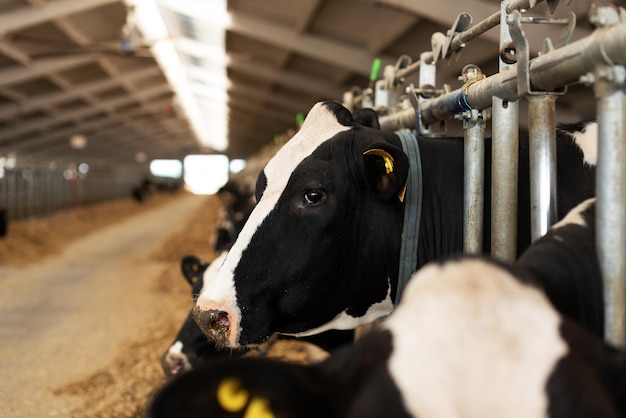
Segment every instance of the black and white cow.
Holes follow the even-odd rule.
[[[254,194],[245,187],[234,181],[229,181],[219,189],[217,193],[223,205],[218,218],[213,245],[214,249],[217,253],[228,250],[237,238],[255,205]]]
[[[192,309],[189,313],[178,332],[173,343],[161,357],[161,363],[166,376],[173,376],[194,369],[215,358],[232,357],[238,357],[249,353],[253,355],[250,351],[244,348],[234,349],[226,348],[218,345],[204,334],[192,317]],[[181,261],[181,270],[184,278],[188,281],[192,288],[192,297],[196,298],[203,286],[204,280],[211,281],[227,253],[221,253],[210,263],[203,262],[195,256],[186,256]],[[300,347],[304,350],[312,350],[316,347],[325,352],[351,343],[354,338],[353,331],[344,331],[330,330],[324,333],[302,338]],[[283,355],[285,340],[294,338],[280,336],[280,344],[275,340],[261,347],[256,354],[264,356],[271,356],[275,358],[289,358],[289,355]]]
[[[487,417],[552,418],[626,417],[626,354],[611,347],[556,311],[542,291],[518,278],[508,266],[475,256],[466,256],[429,264],[417,272],[408,284],[398,307],[385,321],[351,346],[338,350],[322,363],[310,366],[300,366],[253,359],[234,359],[214,362],[174,381],[160,391],[149,408],[151,418],[252,416],[261,417],[412,417],[427,418],[450,417],[481,418]]]
[[[210,358],[239,355],[245,352],[244,350],[231,350],[216,346],[216,343],[209,339],[202,332],[193,319],[191,310],[178,332],[173,343],[161,357],[161,363],[166,376],[172,376],[195,368]],[[197,297],[203,285],[203,275],[209,269],[208,277],[213,276],[225,254],[221,254],[214,261],[214,267],[212,271],[209,263],[204,263],[195,256],[186,256],[181,261],[181,270],[183,277],[191,284],[193,298]]]
[[[561,314],[571,319],[598,337],[604,338],[604,297],[602,276],[595,244],[596,235],[595,228],[595,197],[582,202],[557,223],[542,237],[535,242],[520,256],[514,265],[521,269],[517,274],[527,276],[542,289],[555,307]]]
[[[0,208],[0,238],[4,238],[7,234],[9,221],[8,214],[8,210],[3,208]]]
[[[404,205],[399,197],[406,184],[409,161],[396,134],[357,124],[351,113],[337,102],[323,102],[312,108],[300,130],[266,165],[257,182],[257,204],[213,281],[205,284],[196,304],[195,318],[205,333],[226,346],[236,347],[260,343],[276,332],[300,336],[313,334],[329,329],[351,329],[391,313],[397,288]],[[434,139],[418,138],[421,155],[423,188],[417,269],[428,262],[462,252],[463,228],[463,138]],[[585,162],[593,158],[578,144],[595,144],[587,135],[593,131],[591,125],[573,133],[557,132],[559,219],[578,203],[594,194],[594,169]],[[519,220],[529,222],[528,140],[520,137]],[[530,244],[530,228],[520,227],[518,248],[520,252]],[[489,186],[485,191],[485,224],[489,226]],[[486,147],[486,185],[490,180],[490,147]],[[486,228],[485,243],[490,243],[489,228]]]

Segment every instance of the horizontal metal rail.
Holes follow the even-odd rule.
[[[596,29],[591,35],[533,59],[530,62],[529,74],[531,86],[536,90],[553,91],[566,85],[579,81],[580,77],[595,70],[597,65],[626,65],[626,49],[623,44],[626,37],[626,21],[612,26]],[[516,65],[508,71],[501,72],[489,77],[420,104],[419,110],[424,124],[429,124],[448,119],[461,112],[472,109],[482,110],[491,107],[493,96],[510,101],[518,100]],[[415,110],[407,109],[380,118],[381,129],[391,131],[409,127],[415,128]]]
[[[453,36],[448,50],[448,54],[460,50],[470,41],[476,38],[491,29],[499,25],[501,20],[501,12],[497,11],[480,22],[468,29],[458,33]],[[409,65],[405,68],[397,71],[395,75],[396,81],[413,74],[420,70],[419,69],[422,60],[430,63],[436,58],[431,51],[423,54],[423,59]],[[506,7],[508,14],[514,10],[530,9],[530,0],[517,0]],[[540,3],[544,0],[538,0],[536,4]]]
[[[626,38],[626,23],[619,13],[614,16],[606,13],[601,20],[596,16],[596,23],[600,25],[589,36],[531,59],[526,70],[518,73],[517,66],[513,65],[487,78],[468,82],[461,88],[432,99],[413,101],[415,107],[396,112],[380,118],[381,129],[391,131],[403,128],[415,128],[418,119],[421,127],[427,127],[470,111],[481,111],[492,107],[494,98],[501,102],[510,102],[509,107],[519,99],[527,96],[528,91],[557,92],[565,86],[578,82],[593,84],[596,98],[599,142],[598,167],[596,182],[597,197],[596,246],[601,267],[605,292],[605,340],[618,347],[626,347],[626,254],[626,165],[623,160],[626,143],[626,121],[624,117],[626,106],[626,93],[623,88],[626,77],[626,48],[623,43]],[[518,76],[527,76],[528,82],[527,91],[518,91]],[[430,57],[423,53],[420,58],[425,64]],[[419,63],[415,63],[412,69],[419,68]],[[492,16],[492,22],[498,20]]]

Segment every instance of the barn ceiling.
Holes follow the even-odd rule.
[[[210,138],[199,139],[176,90],[149,47],[154,43],[142,41],[138,27],[128,14],[136,0],[0,0],[0,157],[11,154],[48,161],[62,159],[123,163],[156,158],[181,158],[190,153],[219,151]],[[179,58],[189,73],[200,74],[217,65],[223,66],[228,80],[225,97],[210,100],[227,102],[228,116],[211,111],[202,112],[203,123],[211,127],[223,121],[229,130],[226,138],[214,138],[217,144],[227,142],[224,151],[232,158],[246,158],[273,141],[275,135],[295,127],[298,112],[306,113],[315,102],[326,99],[339,100],[352,86],[367,87],[372,60],[379,57],[384,65],[393,64],[404,53],[416,61],[420,53],[431,50],[431,34],[448,30],[460,12],[470,13],[475,24],[500,9],[498,0],[227,0],[228,21],[223,27],[213,24],[210,16],[186,15],[174,6],[191,0],[160,1],[168,32],[166,41],[178,46]],[[440,65],[443,82],[459,87],[457,76],[464,63],[475,63],[488,74],[496,72],[498,48],[498,29],[493,29],[468,45],[458,56]],[[564,117],[573,119],[593,113],[593,100],[587,88],[571,86],[570,93],[558,101]],[[214,62],[188,45],[199,45],[221,30],[227,59]],[[571,10],[578,15],[578,23],[573,40],[591,33],[586,17],[590,1],[578,1],[558,6],[556,16]],[[539,51],[544,36],[542,28],[530,33],[531,50]],[[539,4],[531,13],[548,16],[546,4]],[[196,84],[192,89],[197,96],[203,95]]]

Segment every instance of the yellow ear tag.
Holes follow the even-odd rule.
[[[363,155],[376,155],[382,157],[384,161],[385,166],[386,174],[393,172],[394,166],[394,160],[392,156],[386,151],[382,149],[371,149],[363,153]],[[402,190],[398,193],[398,197],[401,202],[403,202],[405,197],[406,187],[406,183]]]
[[[382,157],[384,161],[386,173],[388,174],[393,172],[394,166],[394,158],[386,151],[382,149],[371,149],[363,153],[363,155],[376,155]]]
[[[219,383],[217,390],[217,398],[218,402],[223,409],[229,412],[237,412],[241,410],[245,407],[249,397],[248,391],[243,388],[239,380],[234,378],[226,378]]]
[[[274,414],[271,411],[268,400],[266,398],[258,397],[253,397],[245,413],[244,418],[275,418]]]

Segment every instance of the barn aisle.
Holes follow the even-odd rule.
[[[206,197],[185,194],[168,203],[88,235],[70,244],[62,254],[24,268],[4,269],[0,274],[0,366],[3,375],[0,381],[0,416],[15,418],[41,416],[68,416],[78,401],[75,397],[52,395],[52,389],[71,382],[110,364],[122,342],[136,335],[141,328],[155,316],[160,307],[159,294],[148,291],[167,264],[150,257],[168,237],[189,221],[189,217],[206,201]]]

